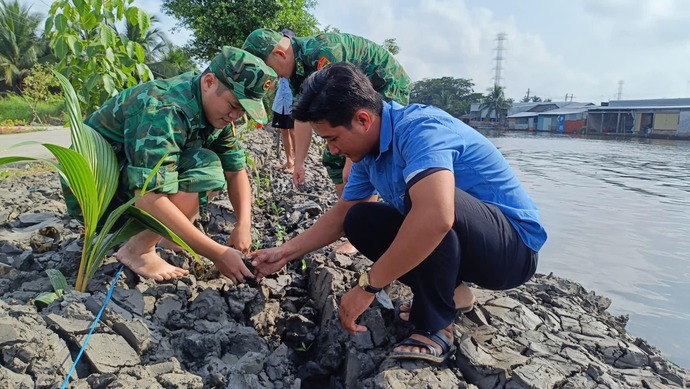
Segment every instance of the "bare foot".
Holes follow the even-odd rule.
[[[414,346],[401,345],[394,348],[393,352],[401,352],[420,353],[429,354],[429,350],[427,348]],[[438,355],[442,354],[443,351],[440,345],[428,338],[420,334],[413,334],[409,337],[432,346],[438,351]],[[454,343],[453,342],[453,337],[452,324],[440,331],[446,337],[450,344]]]
[[[158,247],[165,249],[171,250],[174,252],[180,252],[184,250],[181,246],[174,242],[166,238],[161,238],[157,244]]]
[[[169,280],[181,277],[188,274],[188,271],[170,264],[157,255],[154,248],[142,253],[133,252],[126,243],[122,248],[119,249],[115,255],[117,259],[131,270],[142,277],[158,281]]]
[[[276,163],[275,168],[279,170],[283,170],[290,174],[292,174],[294,171],[294,163],[290,162],[286,162],[282,164],[277,164]]]
[[[357,249],[348,241],[343,242],[340,246],[336,247],[335,252],[339,253],[348,254],[352,254],[357,253]]]

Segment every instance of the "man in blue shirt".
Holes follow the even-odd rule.
[[[339,310],[340,322],[351,333],[368,330],[355,322],[371,303],[379,290],[396,279],[410,286],[416,302],[409,304],[409,320],[415,327],[413,333],[393,350],[391,357],[442,362],[454,353],[452,326],[457,309],[472,305],[474,297],[464,282],[471,282],[481,287],[497,290],[516,287],[527,281],[536,271],[538,252],[546,240],[546,233],[539,221],[538,211],[504,158],[494,145],[473,129],[438,108],[415,104],[404,107],[394,102],[383,102],[361,71],[351,64],[338,63],[316,72],[305,81],[301,98],[293,108],[294,119],[307,122],[326,141],[332,153],[349,157],[353,162],[351,174],[341,199],[308,230],[279,247],[255,252],[253,262],[259,278],[276,271],[289,261],[328,244],[344,234],[360,252],[375,262],[369,271],[360,275],[358,285],[342,296]],[[366,202],[377,193],[385,202]]]

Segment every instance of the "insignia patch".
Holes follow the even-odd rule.
[[[331,61],[325,56],[323,56],[318,60],[317,65],[317,70],[319,70],[331,64]]]

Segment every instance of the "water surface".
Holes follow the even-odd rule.
[[[540,210],[549,238],[541,252],[538,273],[552,273],[580,283],[588,289],[612,299],[611,314],[629,314],[627,329],[631,334],[645,339],[661,350],[664,356],[683,367],[690,368],[690,207],[690,142],[640,139],[602,140],[553,135],[487,132],[487,137],[502,151]]]

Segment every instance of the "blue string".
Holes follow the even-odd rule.
[[[70,370],[61,387],[61,389],[65,389],[67,385],[72,374],[76,368],[77,364],[81,357],[91,336],[95,329],[105,308],[109,301],[111,297],[114,287],[120,276],[124,268],[124,265],[121,265],[115,277],[111,283],[106,295],[104,302],[93,323],[90,330],[85,339],[83,345],[80,350]]]

